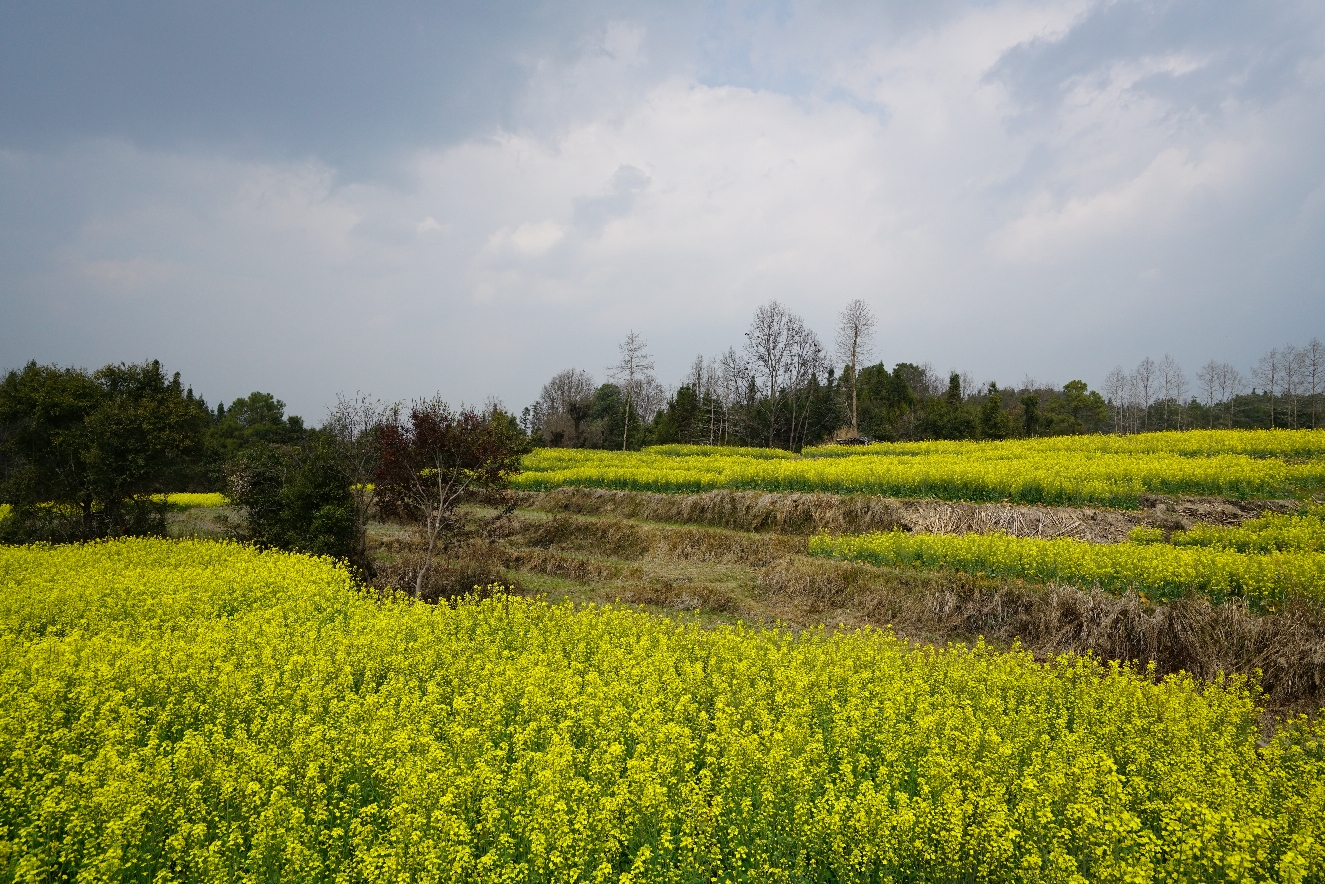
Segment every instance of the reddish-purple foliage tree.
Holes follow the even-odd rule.
[[[477,490],[504,487],[509,476],[519,471],[520,446],[496,414],[486,415],[467,408],[455,412],[440,398],[415,401],[405,421],[397,408],[389,412],[378,433],[379,461],[374,476],[377,505],[382,514],[418,521],[427,544],[426,558],[415,579],[414,595],[420,597],[442,531],[454,522],[454,507]]]

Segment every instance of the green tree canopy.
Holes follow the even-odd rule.
[[[183,387],[178,374],[168,377],[157,360],[148,363],[109,365],[91,374],[82,369],[30,364],[8,373],[0,384],[0,486],[15,512],[3,530],[24,539],[77,539],[156,532],[163,528],[164,502],[152,497],[184,487],[196,476],[204,451],[204,437],[211,417],[204,403]]]

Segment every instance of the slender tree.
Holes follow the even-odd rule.
[[[1263,390],[1268,394],[1270,405],[1270,429],[1275,428],[1276,420],[1275,398],[1281,381],[1281,356],[1278,348],[1272,348],[1268,353],[1262,356],[1252,371],[1253,380],[1261,385]]]
[[[1219,381],[1220,365],[1215,360],[1211,360],[1197,372],[1197,379],[1205,407],[1207,411],[1208,423],[1209,428],[1213,428],[1216,398],[1219,388]]]
[[[1145,430],[1149,429],[1148,423],[1149,409],[1153,401],[1157,378],[1157,366],[1150,357],[1146,357],[1138,365],[1132,375],[1134,389],[1138,399],[1141,412],[1141,417]]]
[[[1170,354],[1166,353],[1159,365],[1158,370],[1159,380],[1163,405],[1163,429],[1167,430],[1169,426],[1169,410],[1171,402],[1181,407],[1180,400],[1187,384],[1186,378],[1179,364]],[[1179,429],[1181,423],[1179,413]]]
[[[1304,384],[1309,391],[1311,408],[1311,424],[1313,429],[1318,427],[1318,414],[1320,410],[1321,383],[1325,383],[1325,346],[1318,339],[1314,338],[1303,349]]]
[[[746,349],[754,380],[762,396],[762,405],[767,417],[767,446],[774,447],[783,391],[786,384],[797,327],[803,323],[775,300],[758,308],[746,336]]]
[[[872,351],[876,321],[868,306],[861,299],[856,299],[847,304],[840,315],[836,343],[836,351],[839,358],[849,368],[845,376],[851,388],[851,428],[853,436],[859,437],[857,397],[857,378],[860,361],[868,358]]]
[[[1295,346],[1288,344],[1281,351],[1281,389],[1287,401],[1288,415],[1292,428],[1296,429],[1298,425],[1297,417],[1298,405],[1298,399],[1301,389],[1301,379],[1304,372],[1303,355]]]
[[[1127,375],[1121,366],[1116,366],[1106,377],[1104,387],[1105,397],[1111,407],[1113,415],[1114,430],[1115,434],[1121,434],[1125,428],[1124,399],[1128,385]]]
[[[622,451],[627,449],[631,407],[636,406],[636,414],[641,413],[638,405],[642,395],[655,398],[653,387],[659,387],[652,373],[655,367],[643,338],[632,330],[619,346],[619,361],[608,369],[609,377],[621,387],[625,414]]]
[[[1246,380],[1232,363],[1224,362],[1221,366],[1219,381],[1221,401],[1227,402],[1227,424],[1230,429],[1233,425],[1234,413],[1234,403],[1237,397],[1242,395],[1246,387]]]

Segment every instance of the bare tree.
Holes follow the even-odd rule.
[[[1153,401],[1157,379],[1157,366],[1150,357],[1145,357],[1132,374],[1134,390],[1145,429],[1149,430],[1148,423],[1149,408]]]
[[[1325,347],[1318,339],[1314,338],[1302,349],[1303,361],[1304,387],[1309,390],[1311,409],[1311,424],[1313,429],[1318,427],[1319,400],[1322,392],[1322,386],[1325,382]]]
[[[733,348],[729,347],[727,351],[719,357],[717,364],[717,381],[718,397],[722,407],[722,427],[718,437],[721,444],[726,444],[732,436],[736,435],[737,427],[733,426],[733,421],[737,414],[739,406],[746,404],[747,395],[752,385],[752,381],[748,361]]]
[[[768,418],[768,446],[773,447],[783,390],[786,383],[794,337],[799,320],[774,299],[758,309],[746,335],[746,350],[755,381],[764,398],[763,406]]]
[[[543,386],[539,399],[532,408],[532,424],[534,429],[542,431],[545,443],[554,447],[580,447],[585,441],[583,423],[589,415],[595,388],[593,378],[585,371],[573,368],[558,373]]]
[[[1301,384],[1301,379],[1304,372],[1302,353],[1295,346],[1288,344],[1280,352],[1281,370],[1281,389],[1287,401],[1292,428],[1297,429],[1297,410]]]
[[[1276,348],[1272,348],[1268,353],[1262,356],[1252,371],[1252,377],[1254,381],[1262,386],[1263,390],[1269,394],[1270,400],[1270,428],[1275,428],[1275,397],[1278,391],[1281,380],[1281,362],[1280,351]]]
[[[1235,399],[1242,394],[1245,389],[1245,380],[1236,367],[1229,363],[1225,362],[1220,365],[1218,380],[1220,395],[1220,400],[1227,403],[1227,425],[1232,428],[1233,422],[1233,404]]]
[[[1173,394],[1176,405],[1177,430],[1184,429],[1183,418],[1188,409],[1189,382],[1185,374],[1180,371],[1173,380]]]
[[[827,371],[827,361],[824,349],[817,335],[797,317],[793,317],[790,345],[787,389],[791,413],[791,423],[788,441],[789,448],[798,449],[797,439],[803,447],[805,435],[808,431],[808,421],[811,404],[810,399],[817,377]]]
[[[846,306],[840,315],[836,343],[836,355],[848,366],[851,389],[851,428],[854,436],[859,437],[857,405],[857,379],[859,362],[869,356],[872,350],[876,321],[868,306],[861,299],[855,299]]]
[[[1163,429],[1167,430],[1169,425],[1169,413],[1170,403],[1176,403],[1181,407],[1180,398],[1187,385],[1186,378],[1179,364],[1170,354],[1166,353],[1158,368],[1159,383],[1163,404]]]
[[[390,411],[383,403],[361,392],[357,392],[352,396],[338,394],[336,404],[331,410],[322,429],[334,443],[333,449],[341,463],[342,472],[351,481],[350,490],[355,506],[355,562],[371,578],[372,563],[367,550],[367,523],[375,501],[374,475],[380,462],[378,434]]]
[[[637,415],[641,413],[641,396],[647,385],[652,396],[654,387],[661,389],[653,375],[655,366],[643,338],[632,330],[619,346],[619,361],[608,369],[609,377],[621,388],[624,404],[623,451],[627,449],[631,407],[635,407]],[[652,381],[651,386],[645,381]]]
[[[634,408],[641,421],[645,423],[651,422],[664,407],[674,391],[669,391],[652,374],[642,376],[639,382],[635,398]]]
[[[1122,433],[1124,428],[1124,398],[1127,388],[1128,381],[1127,376],[1121,366],[1116,366],[1106,377],[1104,384],[1104,392],[1105,398],[1113,412],[1114,432],[1118,434]]]
[[[1197,371],[1197,379],[1203,402],[1207,410],[1209,427],[1213,429],[1214,409],[1220,385],[1219,380],[1221,365],[1213,359]]]

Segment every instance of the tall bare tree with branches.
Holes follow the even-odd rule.
[[[1146,357],[1138,365],[1132,374],[1132,380],[1144,428],[1148,430],[1148,419],[1150,406],[1154,400],[1157,378],[1157,366],[1150,357]]]
[[[1106,377],[1104,385],[1104,395],[1113,412],[1114,432],[1118,434],[1122,433],[1126,427],[1125,398],[1128,386],[1128,376],[1121,366],[1116,366]]]
[[[1302,376],[1304,372],[1303,355],[1295,346],[1288,344],[1281,351],[1281,389],[1287,401],[1287,406],[1292,428],[1296,429],[1298,425],[1297,415]]]
[[[1304,386],[1309,390],[1311,409],[1311,424],[1313,429],[1318,427],[1318,416],[1320,409],[1319,401],[1325,381],[1325,347],[1320,340],[1314,338],[1302,349],[1303,357]]]
[[[1220,365],[1215,360],[1211,360],[1197,371],[1197,379],[1202,400],[1207,412],[1209,428],[1213,428],[1214,408],[1219,388],[1219,381]]]
[[[1224,361],[1221,365],[1218,381],[1221,401],[1227,402],[1227,426],[1232,428],[1233,418],[1234,400],[1244,392],[1246,387],[1246,381],[1238,369],[1230,363]]]
[[[836,354],[848,369],[848,382],[851,388],[851,429],[854,436],[859,436],[857,402],[857,379],[859,362],[871,355],[876,321],[868,306],[861,299],[855,299],[846,305],[840,315],[836,341]]]
[[[1167,430],[1169,426],[1169,411],[1171,402],[1181,407],[1180,399],[1186,388],[1187,381],[1180,365],[1170,354],[1166,353],[1158,367],[1159,383],[1163,407],[1163,429]]]
[[[768,420],[768,447],[774,446],[778,416],[781,409],[782,393],[787,382],[794,339],[802,323],[775,299],[758,308],[746,336],[745,348],[754,379],[763,397],[763,404]]]
[[[1270,429],[1276,428],[1276,395],[1279,391],[1281,381],[1282,363],[1280,351],[1276,348],[1272,348],[1269,352],[1262,356],[1252,371],[1253,380],[1262,386],[1263,390],[1269,395],[1270,407]]]
[[[787,390],[791,413],[788,444],[793,450],[798,448],[798,439],[802,447],[807,431],[813,386],[818,377],[826,372],[827,366],[824,349],[817,335],[797,317],[793,317],[789,354]]]
[[[631,407],[635,406],[638,415],[641,400],[654,394],[654,387],[659,387],[653,373],[655,366],[643,338],[632,330],[619,346],[619,361],[608,369],[609,377],[621,388],[624,404],[623,451],[627,449]]]

